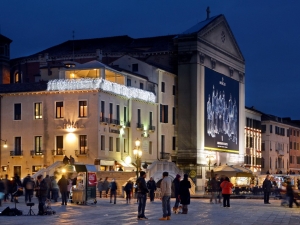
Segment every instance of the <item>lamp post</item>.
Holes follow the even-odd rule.
[[[140,142],[138,138],[135,142],[135,149],[133,151],[134,157],[135,155],[136,162],[136,166],[137,170],[136,171],[137,175],[137,179],[139,174],[139,169],[141,166],[141,161],[142,151],[140,149]]]
[[[2,139],[0,140],[4,142],[4,143],[3,147],[6,148],[7,148],[7,142],[6,144],[7,140],[2,140]]]
[[[208,191],[211,190],[210,177],[211,179],[212,174],[210,170],[211,160],[211,159],[215,157],[212,155],[207,155],[206,157],[206,161],[207,161],[210,173],[210,176],[209,176],[207,185]]]

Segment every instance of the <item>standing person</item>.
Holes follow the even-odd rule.
[[[191,187],[190,181],[188,179],[188,174],[184,174],[184,178],[180,183],[179,191],[179,195],[180,203],[181,203],[183,207],[182,212],[182,214],[187,214],[188,212],[188,206],[190,203],[190,192],[189,190]]]
[[[217,204],[217,197],[219,188],[218,186],[217,175],[214,175],[216,176],[212,178],[211,183],[211,192],[210,203],[213,203],[213,200],[215,200],[215,204]]]
[[[292,208],[293,207],[293,203],[294,203],[298,206],[296,207],[299,207],[299,205],[295,198],[294,193],[294,192],[293,188],[291,184],[291,180],[289,177],[287,180],[286,190],[286,194],[289,198],[289,208]]]
[[[270,177],[271,176],[267,175],[263,183],[264,199],[264,204],[270,204],[269,201],[269,196],[271,191],[272,185],[271,180],[270,182]]]
[[[115,179],[112,179],[112,182],[110,184],[110,203],[112,203],[112,198],[114,195],[114,204],[116,204],[116,200],[117,188],[117,182],[116,184]]]
[[[0,193],[4,196],[0,196],[0,206],[2,206],[2,198],[4,198],[5,187],[4,182],[1,178],[0,181]]]
[[[27,201],[31,202],[31,196],[33,195],[34,183],[33,181],[32,183],[32,180],[30,176],[30,174],[29,174],[24,178],[23,183],[24,184],[22,184],[25,189],[25,203],[27,203]]]
[[[97,187],[99,194],[100,198],[102,198],[103,184],[102,178],[100,178],[98,182]]]
[[[48,199],[52,199],[49,197],[51,197],[50,195],[51,189],[51,180],[49,176],[50,175],[46,175],[46,177],[44,179],[46,183],[48,188],[47,197]]]
[[[8,178],[8,174],[5,174],[4,184],[5,190],[4,195],[5,193],[4,198],[4,202],[8,201],[9,197],[8,198],[10,186],[10,182]]]
[[[62,175],[61,179],[58,181],[58,185],[61,193],[62,198],[62,202],[61,205],[67,205],[67,199],[68,185],[68,181],[65,176],[66,175]]]
[[[124,190],[126,193],[126,203],[129,204],[130,204],[131,199],[131,195],[133,188],[133,182],[130,180],[129,179],[124,188]]]
[[[224,181],[222,182],[220,186],[221,186],[222,190],[223,200],[223,207],[230,207],[230,196],[232,193],[232,189],[233,185],[230,181],[228,177],[225,177]]]
[[[19,187],[22,187],[22,184],[20,178],[16,173],[11,184],[11,191],[10,189],[11,193],[10,191],[11,197],[11,202],[14,202],[19,203],[18,198],[18,191]]]
[[[150,177],[150,179],[147,183],[147,187],[150,193],[149,192],[150,201],[153,202],[154,200],[154,193],[156,190],[156,183],[153,179],[153,177]]]
[[[51,180],[52,194],[52,199],[55,201],[53,202],[57,202],[58,198],[58,195],[59,187],[57,183],[56,178],[54,175],[52,178],[51,176]]]
[[[149,191],[147,187],[145,179],[146,175],[147,174],[143,171],[140,171],[140,176],[136,181],[137,190],[138,208],[138,215],[137,219],[140,220],[145,220],[149,219],[145,216],[145,211],[147,196],[147,194]]]
[[[163,178],[160,185],[161,192],[161,196],[163,213],[163,217],[158,220],[170,220],[171,218],[171,208],[170,203],[172,182],[171,178],[169,176],[168,172],[163,172]]]
[[[43,178],[43,176],[42,175],[38,175],[37,179],[36,188],[36,196],[38,197],[39,205],[38,207],[39,209],[38,215],[44,215],[46,211],[45,203],[47,198],[48,189],[47,184]]]
[[[104,190],[106,194],[106,199],[108,196],[109,186],[108,177],[106,177],[103,183],[103,190]]]
[[[177,174],[175,179],[173,181],[174,191],[176,200],[173,208],[173,211],[176,211],[178,208],[180,201],[179,196],[180,180],[181,176],[178,174]]]

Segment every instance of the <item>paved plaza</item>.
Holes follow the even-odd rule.
[[[231,208],[224,208],[217,204],[210,204],[208,199],[200,198],[190,200],[192,201],[187,215],[181,214],[172,214],[170,221],[161,221],[157,220],[162,216],[162,211],[161,202],[156,198],[154,203],[147,202],[146,211],[147,221],[139,221],[136,219],[137,215],[137,205],[134,198],[132,204],[127,205],[125,199],[117,199],[117,204],[110,204],[107,198],[98,199],[97,204],[80,205],[74,204],[70,204],[63,206],[59,203],[52,203],[52,209],[56,211],[56,215],[42,216],[4,216],[0,217],[0,224],[3,225],[9,224],[14,225],[28,224],[32,225],[43,224],[112,224],[116,225],[119,224],[178,224],[182,225],[186,224],[190,225],[203,224],[220,224],[224,225],[253,224],[258,225],[262,224],[266,225],[287,224],[300,224],[300,209],[295,207],[291,209],[289,208],[280,206],[280,200],[272,200],[270,205],[263,204],[263,199],[231,199]],[[30,209],[24,204],[24,197],[21,197],[16,207],[21,210],[26,215]],[[14,209],[14,203],[8,202],[2,204],[1,211],[8,206]],[[32,210],[37,214],[37,199],[34,198],[35,205]],[[172,199],[171,204],[174,205],[174,199]]]

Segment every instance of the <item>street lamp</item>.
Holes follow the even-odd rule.
[[[214,157],[213,155],[207,155],[206,158],[207,163],[208,163],[210,174],[210,176],[209,176],[207,185],[208,191],[211,189],[210,179],[212,175],[212,172],[210,171],[211,159],[215,158]]]
[[[4,143],[3,147],[6,148],[7,148],[7,142],[6,144],[7,140],[2,140],[2,139],[0,140],[4,142]]]
[[[140,142],[138,138],[135,142],[135,150],[134,148],[133,153],[136,159],[136,163],[137,171],[136,169],[137,177],[138,178],[139,173],[139,169],[141,166],[141,161],[142,151],[140,149]]]

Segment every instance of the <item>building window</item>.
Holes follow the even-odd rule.
[[[138,64],[132,64],[132,72],[138,72]]]
[[[172,124],[175,125],[176,123],[176,111],[175,107],[173,107],[172,112]]]
[[[35,146],[34,150],[36,155],[38,154],[42,154],[42,136],[35,136]]]
[[[127,86],[130,87],[131,87],[131,79],[129,78],[127,78]]]
[[[265,143],[263,141],[261,144],[261,151],[265,151]]]
[[[291,165],[292,163],[293,165],[293,156],[290,155],[289,157]]]
[[[296,146],[296,142],[294,142],[294,149],[295,151],[297,147]]]
[[[116,105],[116,113],[117,125],[120,125],[120,106],[118,105]]]
[[[297,137],[299,137],[299,131],[297,131]]]
[[[113,151],[113,137],[109,137],[109,151]]]
[[[176,149],[176,137],[173,136],[172,139],[172,150],[175,151]]]
[[[270,169],[272,169],[272,160],[270,156]]]
[[[21,120],[21,104],[19,103],[15,104],[14,105],[14,120]]]
[[[297,156],[297,164],[300,164],[300,156]]]
[[[21,147],[21,137],[15,137],[15,145],[14,154],[17,155],[21,155],[22,150]]]
[[[293,130],[293,136],[296,136],[296,132],[297,131]]]
[[[142,89],[144,89],[144,84],[142,83],[140,83],[140,89],[144,90]]]
[[[292,148],[292,142],[290,142],[290,146],[289,146],[291,150]]]
[[[120,138],[116,138],[116,152],[120,152]]]
[[[87,101],[79,101],[79,117],[87,117]]]
[[[165,135],[161,135],[161,152],[165,152]]]
[[[299,150],[299,143],[297,143],[297,150]]]
[[[113,103],[110,103],[109,106],[109,122],[112,123],[113,117]]]
[[[173,89],[172,94],[175,95],[176,93],[176,87],[177,86],[173,85]]]
[[[100,114],[100,120],[101,122],[105,122],[105,102],[103,101],[101,101]]]
[[[79,135],[79,146],[80,154],[87,154],[87,149],[88,151],[87,146],[87,135]]]
[[[44,167],[41,166],[43,165],[36,165],[32,166],[32,171],[33,173],[37,172]]]
[[[161,92],[165,92],[165,82],[161,82]]]
[[[101,150],[105,150],[105,136],[103,135],[101,135]]]
[[[149,154],[151,155],[153,151],[152,150],[152,145],[153,147],[152,142],[153,141],[149,141]]]
[[[261,132],[264,133],[266,132],[266,125],[261,125]]]
[[[63,102],[56,102],[56,118],[64,118],[64,111]]]
[[[59,155],[64,155],[63,148],[63,136],[56,136],[56,154]]]
[[[272,133],[272,125],[270,125],[270,133]]]
[[[152,130],[152,127],[153,123],[152,125],[153,119],[153,113],[151,112],[149,112],[149,130]]]
[[[265,160],[262,156],[261,161],[261,168],[264,169],[265,167]]]
[[[160,122],[164,123],[168,123],[168,105],[160,105]]]
[[[137,120],[138,126],[140,129],[141,121],[141,109],[137,109]]]
[[[34,103],[34,119],[42,119],[42,103]]]

